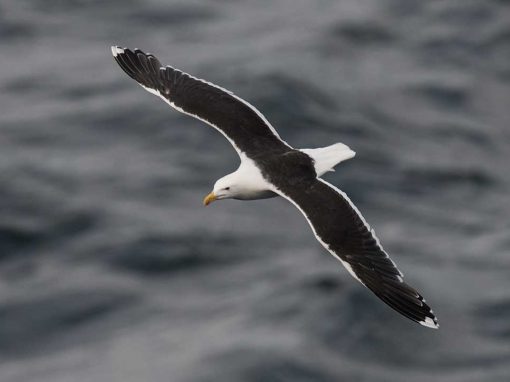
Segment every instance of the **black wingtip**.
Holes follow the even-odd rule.
[[[434,329],[438,329],[439,327],[438,321],[432,310],[427,304],[421,295],[408,285],[403,282],[396,284],[387,284],[380,288],[370,288],[382,301],[404,316],[418,323],[423,326]],[[414,291],[414,293],[409,293],[410,291]]]
[[[161,65],[158,59],[154,55],[144,53],[141,49],[130,50],[130,49],[117,46],[111,46],[111,52],[118,65],[123,69],[125,73],[145,88],[154,90],[156,92],[160,92],[164,87],[160,74]]]

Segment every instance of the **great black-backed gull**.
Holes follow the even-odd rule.
[[[212,191],[204,199],[205,206],[216,200],[232,198],[243,200],[261,199],[279,195],[291,202],[302,212],[319,242],[344,265],[351,275],[392,308],[406,317],[429,328],[438,328],[437,320],[433,312],[419,293],[403,281],[403,275],[384,250],[374,232],[345,193],[320,178],[324,173],[333,169],[338,163],[354,157],[355,153],[346,145],[339,143],[327,147],[314,149],[295,149],[281,139],[276,131],[261,113],[254,107],[228,90],[168,66],[163,66],[155,56],[137,49],[133,50],[113,46],[111,50],[116,61],[125,72],[145,89],[159,97],[175,109],[207,123],[223,134],[236,150],[241,160],[239,168],[216,182]]]

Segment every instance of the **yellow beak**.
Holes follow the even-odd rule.
[[[218,199],[217,198],[213,191],[204,198],[203,202],[204,206],[207,206],[214,201]]]

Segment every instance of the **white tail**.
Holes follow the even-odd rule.
[[[351,150],[348,146],[342,143],[337,143],[330,146],[325,147],[321,148],[311,149],[303,149],[299,150],[310,156],[315,162],[315,169],[318,177],[329,171],[334,171],[334,167],[339,163],[346,160],[353,158],[355,156],[355,152]]]

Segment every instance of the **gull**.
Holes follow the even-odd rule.
[[[230,91],[204,80],[196,78],[170,66],[163,66],[155,56],[139,50],[112,46],[111,50],[114,58],[127,75],[149,92],[159,97],[173,108],[202,121],[219,131],[232,145],[240,157],[240,164],[237,170],[217,180],[212,191],[203,199],[204,206],[222,199],[254,200],[280,196],[292,203],[305,217],[319,243],[342,263],[349,273],[390,307],[409,319],[429,328],[439,328],[436,317],[420,293],[404,282],[403,276],[383,248],[374,231],[345,193],[320,177],[340,163],[354,157],[355,153],[343,143],[337,143],[323,148],[307,149],[296,149],[283,140],[263,115],[253,106]]]

